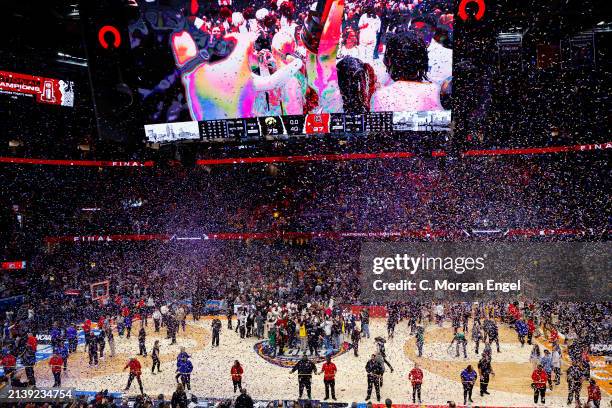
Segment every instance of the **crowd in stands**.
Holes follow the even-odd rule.
[[[15,295],[23,292],[27,288],[41,288],[28,293],[28,305],[37,304],[36,322],[43,327],[60,307],[67,320],[73,320],[85,310],[85,314],[95,313],[100,304],[91,300],[91,285],[109,279],[111,294],[133,298],[135,288],[145,297],[168,300],[215,299],[224,299],[228,293],[245,294],[255,287],[267,295],[281,299],[293,299],[306,298],[316,300],[333,296],[340,301],[351,302],[357,299],[359,281],[349,278],[358,271],[357,257],[358,245],[354,242],[324,241],[304,245],[279,243],[232,241],[209,241],[201,244],[129,242],[83,247],[69,245],[60,247],[48,254],[40,254],[27,272],[14,271],[13,276],[20,276],[11,287]]]
[[[606,224],[603,209],[607,200],[605,155],[596,153],[586,156],[497,157],[442,161],[438,159],[384,160],[243,166],[146,168],[118,169],[30,167],[5,167],[1,175],[3,219],[9,231],[35,238],[36,244],[46,236],[161,233],[190,236],[220,232],[321,231],[397,231],[428,228],[458,231],[477,227],[510,228],[566,228],[602,230]],[[33,240],[21,240],[19,248],[33,244]]]

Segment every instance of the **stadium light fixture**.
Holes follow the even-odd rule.
[[[78,66],[85,67],[87,67],[87,60],[84,58],[77,57],[67,54],[61,52],[57,52],[57,57],[59,57],[55,60],[60,63]]]

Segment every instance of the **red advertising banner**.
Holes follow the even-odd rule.
[[[424,229],[420,230],[384,231],[359,232],[337,231],[302,232],[265,232],[257,233],[251,232],[211,233],[195,236],[184,237],[167,234],[122,234],[100,235],[46,237],[45,242],[50,244],[61,243],[97,243],[121,241],[194,241],[217,240],[258,240],[281,239],[327,239],[334,240],[338,239],[365,238],[374,239],[411,238],[434,239],[444,237],[465,237],[465,231],[439,230]],[[576,229],[557,229],[526,228],[522,229],[508,229],[504,231],[498,231],[504,236],[521,237],[568,235],[576,236],[585,235],[590,231]],[[606,232],[610,234],[611,230]]]
[[[298,162],[321,161],[339,161],[358,160],[381,159],[399,159],[414,158],[418,157],[415,153],[409,152],[383,152],[381,153],[356,153],[285,156],[220,158],[218,159],[200,159],[196,161],[197,165],[249,164],[256,163],[277,163]],[[552,154],[578,152],[597,151],[612,149],[612,142],[607,142],[603,143],[565,146],[536,147],[526,148],[479,150],[469,150],[462,153],[462,156],[474,157],[481,156],[526,155]],[[447,156],[447,152],[439,150],[430,152],[432,157],[443,157]]]
[[[2,262],[2,269],[5,270],[16,270],[25,269],[26,267],[26,261],[5,261],[7,262]]]
[[[535,147],[527,148],[505,149],[479,150],[469,150],[461,154],[464,156],[489,156],[512,155],[522,155],[545,154],[573,152],[597,151],[611,149],[612,147],[612,142],[607,142],[603,143],[565,146]]]
[[[44,159],[27,158],[7,157],[0,157],[0,163],[23,164],[42,165],[65,166],[105,167],[154,167],[154,161],[147,161],[143,162],[137,161],[110,161],[88,160],[66,160]]]
[[[314,161],[336,161],[370,159],[401,159],[417,157],[413,152],[384,152],[382,153],[360,153],[295,156],[280,156],[236,158],[207,159],[197,160],[196,165],[212,165],[235,164],[289,162]],[[612,141],[603,143],[579,145],[510,149],[476,150],[469,150],[461,154],[465,156],[475,157],[480,156],[520,155],[549,154],[588,152],[594,152],[612,149]],[[156,164],[152,161],[111,161],[89,160],[62,160],[31,158],[0,157],[0,163],[13,164],[49,165],[56,166],[79,166],[102,167],[152,167]],[[438,150],[431,153],[432,157],[447,157],[447,152]],[[178,160],[171,164],[179,164]]]
[[[25,74],[4,71],[0,71],[0,93],[19,96],[35,96],[37,103],[42,103],[72,107],[74,104],[74,85],[72,81],[68,81]]]
[[[356,315],[360,313],[362,310],[367,308],[369,312],[369,316],[372,318],[383,318],[387,317],[387,310],[385,306],[381,306],[375,305],[376,306],[353,305],[339,305],[343,309],[349,309],[351,313]]]

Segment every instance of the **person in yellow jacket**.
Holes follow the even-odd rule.
[[[305,353],[307,349],[308,343],[308,333],[305,322],[301,321],[299,325],[299,330],[300,348],[301,353]]]

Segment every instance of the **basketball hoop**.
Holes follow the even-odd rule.
[[[109,287],[110,281],[106,280],[104,281],[97,282],[90,285],[91,296],[92,300],[97,301],[102,305],[105,299],[109,298]]]

